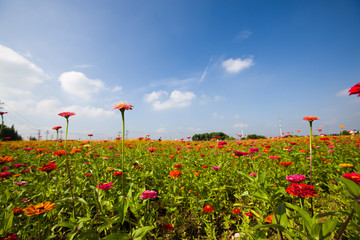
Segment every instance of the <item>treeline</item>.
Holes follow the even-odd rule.
[[[3,125],[3,128],[0,134],[0,139],[2,139],[4,141],[8,140],[9,141],[22,140],[22,138],[14,128],[14,126],[13,124],[10,128],[5,125]]]
[[[196,134],[192,136],[192,140],[195,141],[208,141],[212,139],[223,140],[232,140],[235,138],[230,137],[226,134],[222,132],[214,132],[210,133]]]

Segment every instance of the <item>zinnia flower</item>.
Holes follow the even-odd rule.
[[[17,181],[19,182],[14,182],[15,185],[20,186],[21,186],[28,183],[27,181]]]
[[[56,204],[55,203],[47,202],[45,203],[39,203],[35,205],[31,205],[26,208],[23,209],[23,210],[28,213],[26,214],[29,218],[29,216],[38,215],[42,213],[46,212],[54,208]]]
[[[238,214],[241,213],[241,210],[236,208],[237,209],[233,209],[232,211],[234,214]]]
[[[353,181],[359,184],[360,184],[360,174],[358,174],[354,172],[350,173],[345,173],[342,177]]]
[[[51,162],[49,162],[51,163],[47,165],[45,164],[41,167],[43,168],[39,168],[39,171],[43,171],[48,173],[56,169],[57,167],[55,163]]]
[[[1,116],[8,113],[9,112],[4,112],[0,111],[0,114]]]
[[[100,182],[99,185],[96,186],[96,188],[103,190],[109,190],[111,187],[116,186],[111,183],[113,182],[110,182],[106,184],[104,184]]]
[[[249,212],[245,214],[247,215],[245,216],[252,217],[253,215],[253,213]]]
[[[149,190],[145,190],[140,197],[140,198],[145,199],[154,199],[158,197],[157,192],[155,191]]]
[[[12,176],[13,175],[9,172],[8,171],[4,172],[0,172],[0,179],[4,178],[8,178]]]
[[[117,109],[121,111],[130,110],[132,110],[133,107],[135,107],[130,104],[124,103],[120,103],[122,104],[116,104],[111,108],[113,109]]]
[[[209,213],[214,211],[213,208],[214,207],[210,205],[206,205],[203,209],[203,210],[205,213]]]
[[[167,225],[163,225],[162,228],[164,231],[173,230],[173,225],[171,224],[165,224]]]
[[[52,154],[55,156],[62,156],[66,155],[66,154],[65,150],[60,150],[56,151]]]
[[[244,156],[248,154],[247,152],[235,151],[234,150],[234,154],[237,156]]]
[[[63,128],[60,126],[56,126],[51,129],[56,130]]]
[[[0,240],[14,240],[18,238],[19,236],[15,233],[9,233],[4,236],[5,237],[0,237]]]
[[[348,92],[349,92],[349,95],[358,94],[359,94],[358,97],[360,97],[360,82],[354,85],[354,86],[350,88]]]
[[[178,178],[181,174],[181,171],[179,170],[174,170],[170,171],[170,177],[174,178]]]
[[[347,168],[354,167],[352,166],[354,165],[350,164],[342,163],[344,164],[339,164],[340,167]]]
[[[59,113],[58,115],[63,117],[67,119],[71,116],[75,115],[75,113],[71,112],[61,112],[63,113]]]
[[[315,190],[314,189],[315,187],[313,186],[301,183],[293,183],[289,185],[289,187],[285,191],[292,195],[298,197],[303,197],[303,198],[316,196],[317,197],[319,196],[315,194],[319,193]]]
[[[16,216],[22,214],[24,211],[24,209],[17,207],[16,207],[12,209],[14,215]]]
[[[121,171],[115,171],[113,174],[114,177],[118,177],[123,175],[123,172]]]
[[[289,162],[280,162],[279,164],[285,167],[287,167],[295,163]]]
[[[287,181],[294,183],[296,183],[304,181],[306,178],[307,177],[303,175],[299,175],[295,174],[296,175],[288,175],[286,178]]]
[[[252,177],[257,175],[257,173],[250,173],[249,175]]]
[[[212,169],[216,171],[219,171],[220,170],[220,166],[214,166]]]
[[[265,218],[265,222],[271,224],[273,219],[273,215],[270,215]]]
[[[311,122],[315,120],[319,120],[319,118],[314,116],[307,116],[302,119],[310,122]]]
[[[180,164],[176,164],[175,163],[174,168],[177,168],[181,169],[182,167],[182,165]]]

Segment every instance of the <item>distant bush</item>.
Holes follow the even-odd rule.
[[[247,139],[266,139],[266,137],[261,135],[253,134],[249,134],[248,136],[247,134]]]

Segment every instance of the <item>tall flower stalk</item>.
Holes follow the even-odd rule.
[[[73,214],[74,218],[76,218],[75,213],[75,202],[73,191],[72,180],[71,176],[70,167],[68,159],[66,152],[67,148],[67,141],[68,131],[69,121],[69,117],[75,115],[75,113],[71,112],[61,112],[63,113],[59,113],[58,115],[65,118],[67,122],[66,129],[65,137],[65,141],[64,145],[65,153],[66,160],[68,173],[70,184],[70,190],[72,199],[73,207]]]
[[[51,129],[56,130],[57,134],[56,140],[58,140],[59,136],[59,129],[63,128],[61,126],[57,126],[55,127],[54,127]]]
[[[1,122],[0,135],[0,137],[3,129],[4,124],[3,115],[8,113],[6,112],[0,112],[1,118]]]
[[[117,104],[112,107],[113,110],[116,109],[120,110],[122,118],[122,162],[121,164],[122,168],[123,173],[124,171],[124,164],[125,154],[124,149],[125,131],[125,110],[132,110],[133,106],[130,104],[124,103],[120,103],[122,104]],[[124,178],[122,178],[122,191],[125,195],[124,188]]]
[[[312,182],[312,122],[315,120],[319,120],[319,118],[314,116],[307,116],[303,118],[303,120],[308,121],[309,121],[310,125],[310,129],[309,144],[310,162],[310,183],[311,187],[313,185]],[[313,217],[313,202],[311,197],[311,214]]]

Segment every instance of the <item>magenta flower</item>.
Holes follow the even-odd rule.
[[[244,156],[248,154],[247,152],[235,151],[234,150],[234,154],[237,156]]]
[[[111,187],[116,186],[111,183],[113,182],[110,182],[106,184],[104,184],[100,182],[100,184],[95,187],[102,190],[109,190]]]
[[[220,166],[214,166],[212,169],[216,171],[219,171],[220,170]]]
[[[12,176],[13,175],[9,172],[8,171],[4,172],[0,172],[0,179],[4,178],[8,178]]]
[[[140,197],[140,198],[145,199],[154,199],[158,197],[157,192],[155,191],[149,190],[145,190]]]
[[[14,168],[18,168],[23,166],[23,164],[14,164],[13,166]]]
[[[1,112],[0,110],[0,114],[1,116],[8,113],[9,112]]]
[[[250,148],[250,152],[249,150],[250,153],[255,153],[259,151],[258,148]]]
[[[257,175],[257,173],[250,173],[251,178],[252,177]]]
[[[72,112],[61,112],[63,113],[59,113],[58,115],[67,119],[71,116],[75,115],[76,114]]]
[[[27,181],[17,181],[19,182],[14,182],[15,185],[20,186],[21,186],[28,183]]]
[[[297,175],[288,175],[286,178],[286,179],[288,182],[297,183],[304,181],[306,178],[307,177],[303,175],[299,175],[295,174]]]

